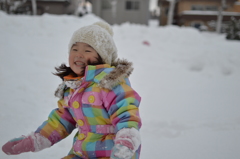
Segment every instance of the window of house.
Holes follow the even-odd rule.
[[[111,1],[109,0],[102,0],[102,9],[111,9],[112,8],[111,3]]]
[[[165,10],[165,14],[167,17],[169,10],[169,8],[166,8]]]
[[[138,1],[132,1],[128,0],[127,2],[126,0],[126,9],[129,10],[139,10],[140,6],[140,2]]]
[[[204,10],[204,6],[198,5],[192,5],[191,10]]]
[[[218,10],[217,6],[208,6],[196,5],[192,5],[191,8],[191,10],[195,10],[206,11],[214,11]]]
[[[205,9],[209,11],[217,11],[218,9],[218,7],[216,6],[206,6]]]

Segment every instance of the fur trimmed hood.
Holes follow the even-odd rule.
[[[112,68],[111,66],[107,64],[94,66],[89,66],[86,68],[85,75],[82,80],[81,82],[89,82],[93,81],[99,85],[99,87],[111,90],[117,85],[121,82],[123,82],[125,78],[129,77],[131,74],[133,70],[132,62],[127,61],[129,60],[123,59],[118,59],[116,62],[112,63]],[[63,97],[64,91],[65,89],[69,87],[73,89],[74,89],[80,86],[79,80],[75,81],[70,80],[72,81],[64,81],[60,84],[55,92],[55,96],[61,99]],[[73,87],[69,86],[72,85]]]
[[[127,61],[126,59],[121,59],[123,60],[118,59],[117,62],[113,63],[113,67],[114,66],[116,67],[108,74],[101,79],[99,83],[99,86],[103,88],[110,89],[110,90],[119,83],[126,78],[130,76],[130,75],[133,71],[132,62]]]

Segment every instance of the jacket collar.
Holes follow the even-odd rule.
[[[78,87],[79,87],[82,82],[94,82],[98,84],[101,88],[105,88],[111,90],[118,84],[121,82],[131,74],[133,70],[132,63],[127,61],[128,60],[122,59],[124,60],[118,60],[117,62],[113,63],[113,67],[107,64],[92,66],[87,66],[87,67],[85,71],[85,75],[82,79],[78,77],[79,78],[74,78],[74,79],[70,77],[68,78],[66,77],[63,82],[59,85],[55,92],[55,96],[61,99],[63,98],[65,88],[67,87],[71,87],[74,89]]]
[[[127,59],[121,59],[123,60],[118,59],[114,64],[113,62],[113,66],[111,66],[107,64],[93,66],[91,65],[87,66],[85,73],[84,81],[89,82],[94,81],[94,82],[99,84],[99,86],[103,88],[109,89],[111,90],[115,86],[121,82],[131,74],[133,70],[132,63],[126,60]]]

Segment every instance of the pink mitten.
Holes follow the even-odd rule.
[[[117,132],[115,140],[115,144],[112,150],[111,157],[111,159],[128,159],[132,158],[132,157],[137,149],[138,149],[141,143],[140,135],[137,129],[133,128],[124,128]]]
[[[5,153],[9,155],[16,155],[24,152],[28,152],[30,151],[35,152],[39,151],[43,149],[51,146],[51,142],[49,140],[38,133],[33,133],[27,136],[22,136],[18,138],[13,139],[9,141],[4,145],[3,144],[2,151]]]

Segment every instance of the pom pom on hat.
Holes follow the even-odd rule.
[[[81,42],[89,44],[90,46],[94,48],[101,57],[104,63],[111,65],[117,58],[117,49],[114,42],[112,37],[113,35],[113,31],[111,27],[108,23],[101,21],[88,26],[83,27],[74,32],[69,44],[69,54],[72,46],[72,45],[78,42]]]
[[[103,28],[108,31],[111,36],[113,36],[113,31],[110,25],[107,23],[100,21],[95,23],[92,25],[97,25]]]

